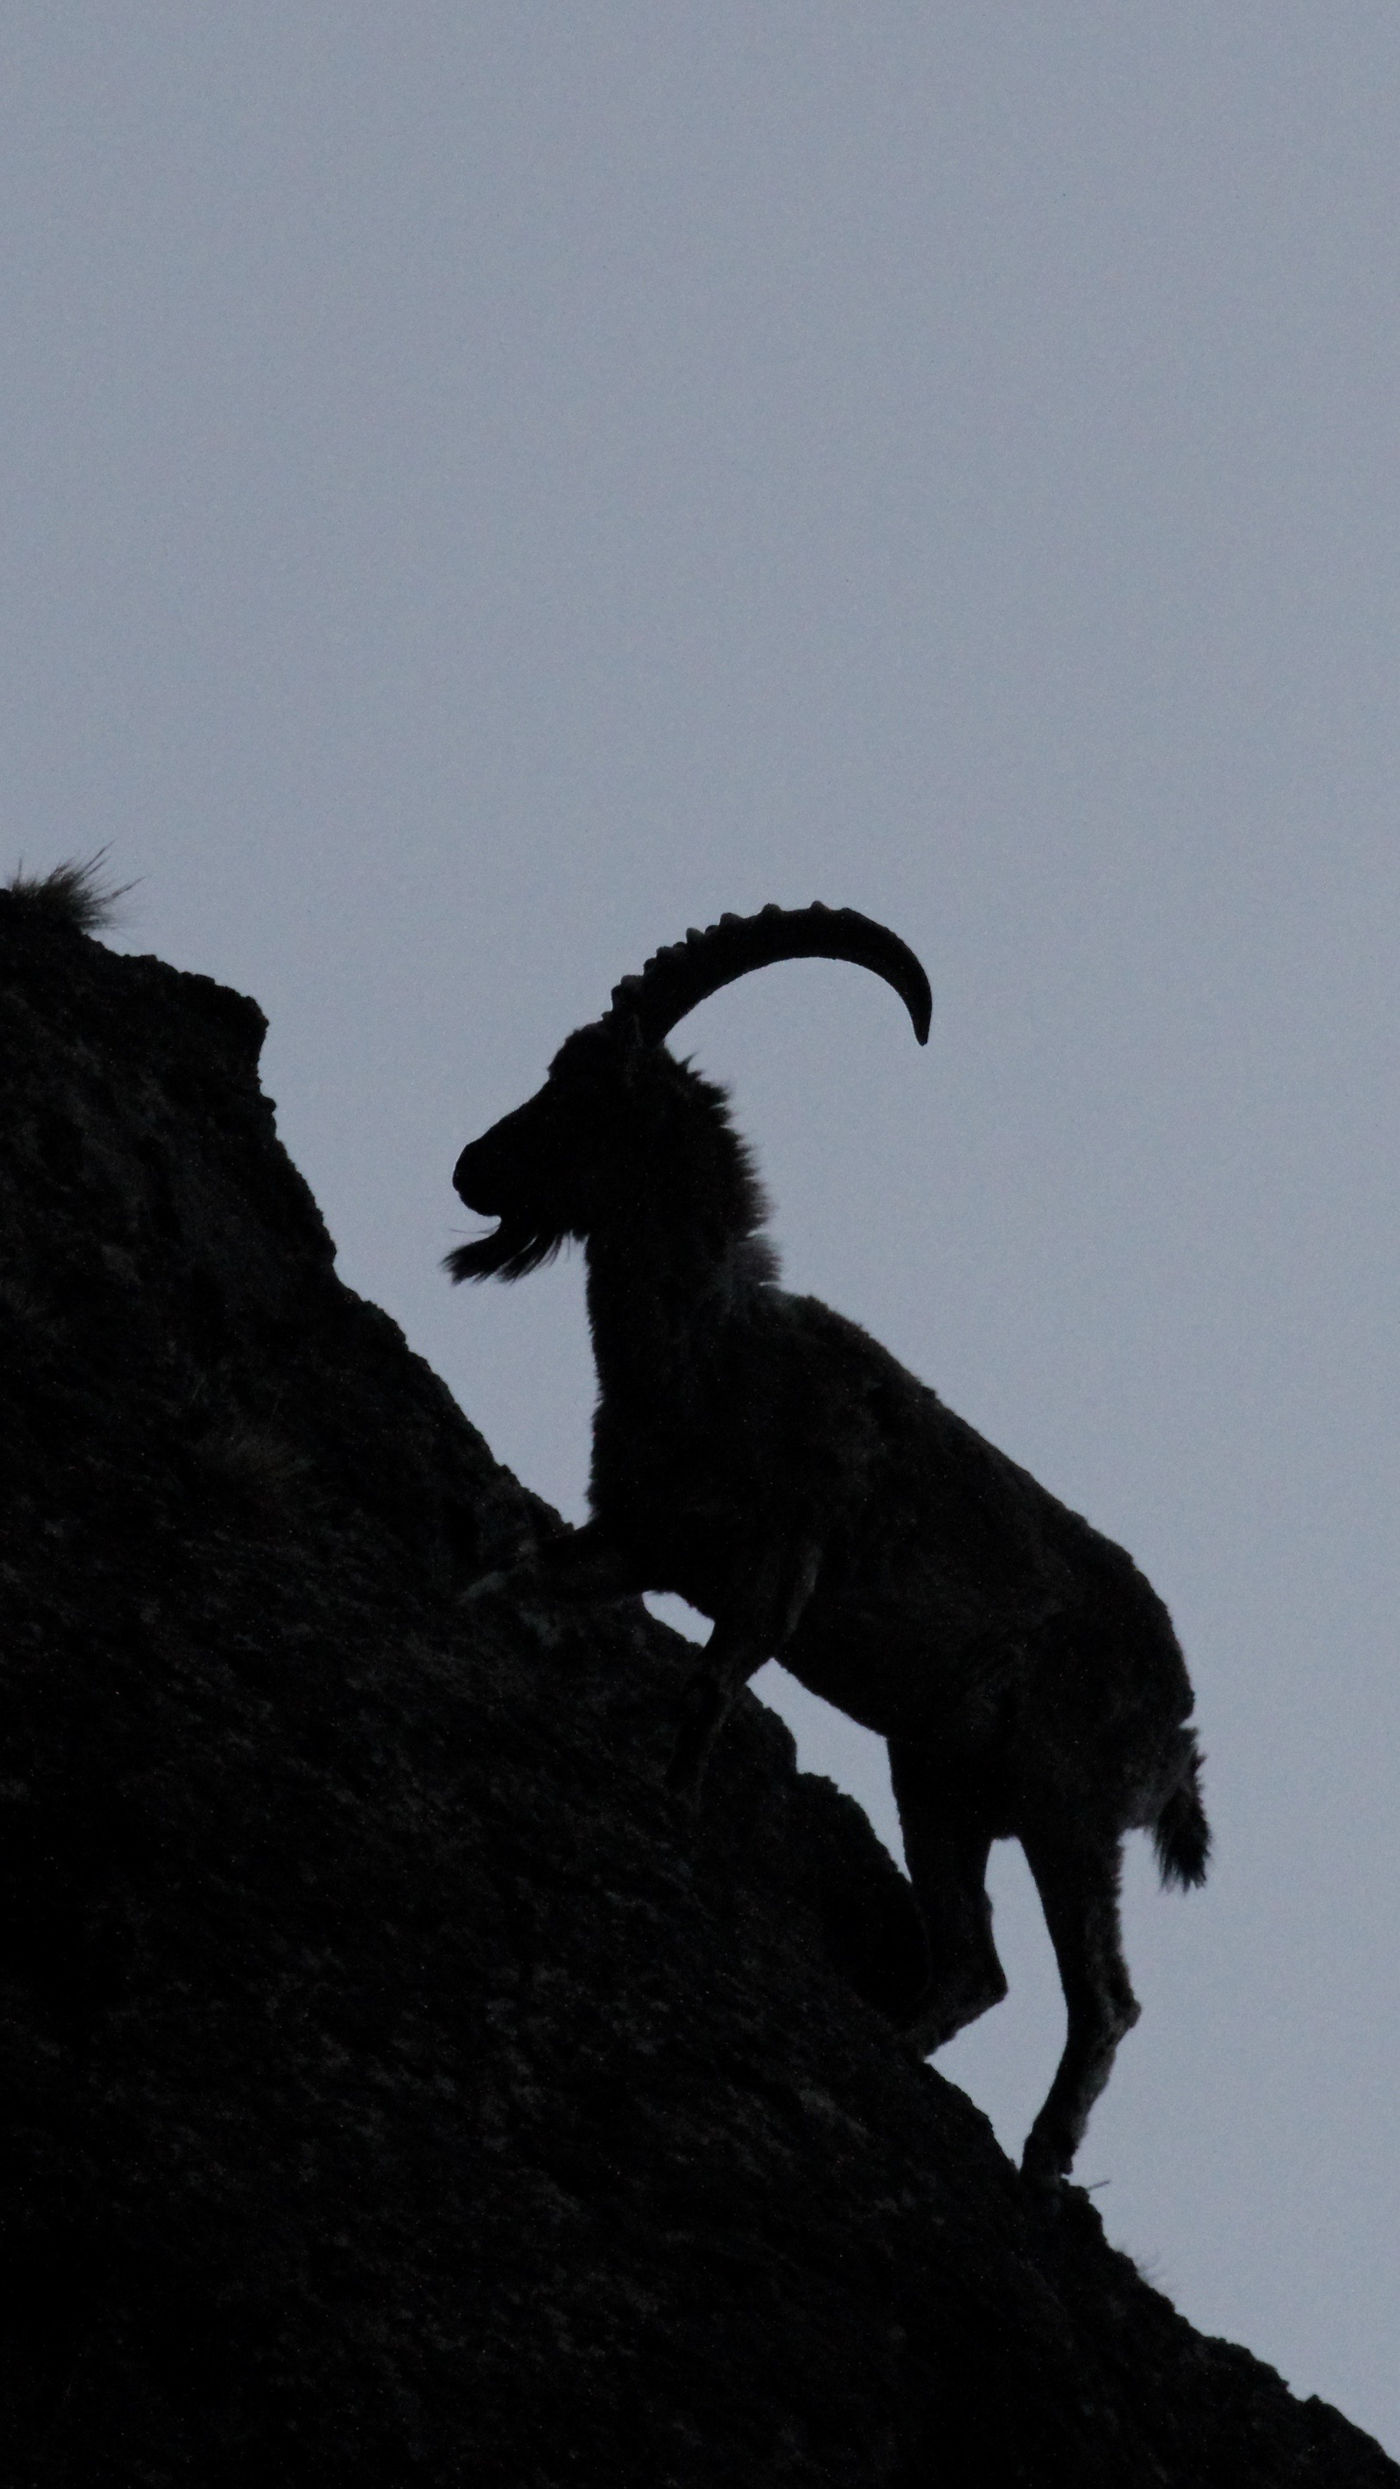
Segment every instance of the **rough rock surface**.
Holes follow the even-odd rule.
[[[1297,2400],[1247,2352],[1198,2336],[1105,2240],[1086,2196],[1039,2209],[966,2098],[903,2050],[881,2010],[918,1972],[907,1890],[848,1800],[795,1771],[787,1733],[751,1699],[726,1738],[698,1829],[659,1785],[684,1649],[637,1606],[579,1619],[457,1608],[458,1589],[550,1517],[510,1477],[387,1318],[342,1287],[315,1203],[281,1151],[255,1075],[263,1018],[250,1001],[149,959],[117,957],[21,898],[0,894],[0,1301],[4,1747],[6,2267],[17,2284],[0,2369],[0,2471],[6,2484],[81,2485],[479,2484],[481,2489],[1058,2484],[1398,2484],[1400,2468],[1328,2406]]]

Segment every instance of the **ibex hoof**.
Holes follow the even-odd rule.
[[[469,1585],[459,1594],[458,1605],[469,1606],[483,1602],[500,1594],[507,1585],[508,1577],[506,1571],[496,1570],[483,1575]]]
[[[684,1757],[674,1756],[665,1773],[665,1785],[671,1794],[692,1810],[698,1809],[702,1784],[702,1771]]]
[[[1024,2148],[1021,2163],[1021,2176],[1027,2187],[1049,2206],[1062,2200],[1067,2184],[1072,2157],[1046,2138],[1038,2138],[1033,2130]]]

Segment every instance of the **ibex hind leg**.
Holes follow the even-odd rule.
[[[1067,2042],[1050,2091],[1033,2125],[1023,2152],[1022,2171],[1033,2184],[1052,2189],[1068,2176],[1094,2104],[1108,2081],[1119,2042],[1140,2016],[1122,1952],[1119,1916],[1120,1840],[1081,1849],[1037,1834],[1023,1837],[1023,1845],[1036,1882],[1057,1959],[1067,2010]]]
[[[889,1740],[891,1774],[910,1877],[925,1927],[930,1966],[929,1983],[906,2027],[923,2054],[935,2050],[1006,1995],[1007,1983],[992,1937],[992,1911],[985,1883],[991,1836],[928,1750],[904,1738]]]

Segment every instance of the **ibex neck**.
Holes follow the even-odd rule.
[[[619,1390],[646,1398],[673,1388],[679,1375],[705,1362],[716,1336],[752,1302],[756,1291],[776,1274],[771,1248],[756,1238],[727,1239],[718,1253],[693,1243],[649,1236],[640,1226],[634,1234],[590,1237],[586,1246],[588,1308],[600,1386],[605,1395]]]

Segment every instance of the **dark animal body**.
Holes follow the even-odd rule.
[[[1166,1609],[1130,1559],[970,1428],[865,1332],[815,1300],[783,1292],[761,1227],[766,1206],[721,1091],[669,1054],[661,1039],[692,1004],[748,969],[798,954],[858,959],[897,986],[923,1038],[930,1008],[922,968],[898,938],[852,911],[769,909],[689,937],[616,989],[609,1014],[565,1041],[542,1091],[463,1152],[453,1179],[464,1201],[500,1224],[448,1258],[454,1277],[523,1276],[571,1237],[584,1242],[598,1386],[588,1524],[549,1543],[490,1587],[582,1599],[674,1590],[713,1622],[671,1766],[673,1785],[697,1798],[710,1749],[740,1686],[771,1655],[820,1696],[887,1738],[909,1870],[927,1936],[930,1978],[909,2023],[916,2045],[932,2050],[1006,1993],[984,1883],[991,1841],[1018,1837],[1037,1881],[1067,1998],[1066,2050],[1024,2150],[1027,2175],[1053,2185],[1067,2173],[1121,2037],[1138,2016],[1120,1946],[1117,1897],[1123,1836],[1135,1826],[1153,1831],[1164,1880],[1199,1883],[1208,1851],[1188,1676]]]

